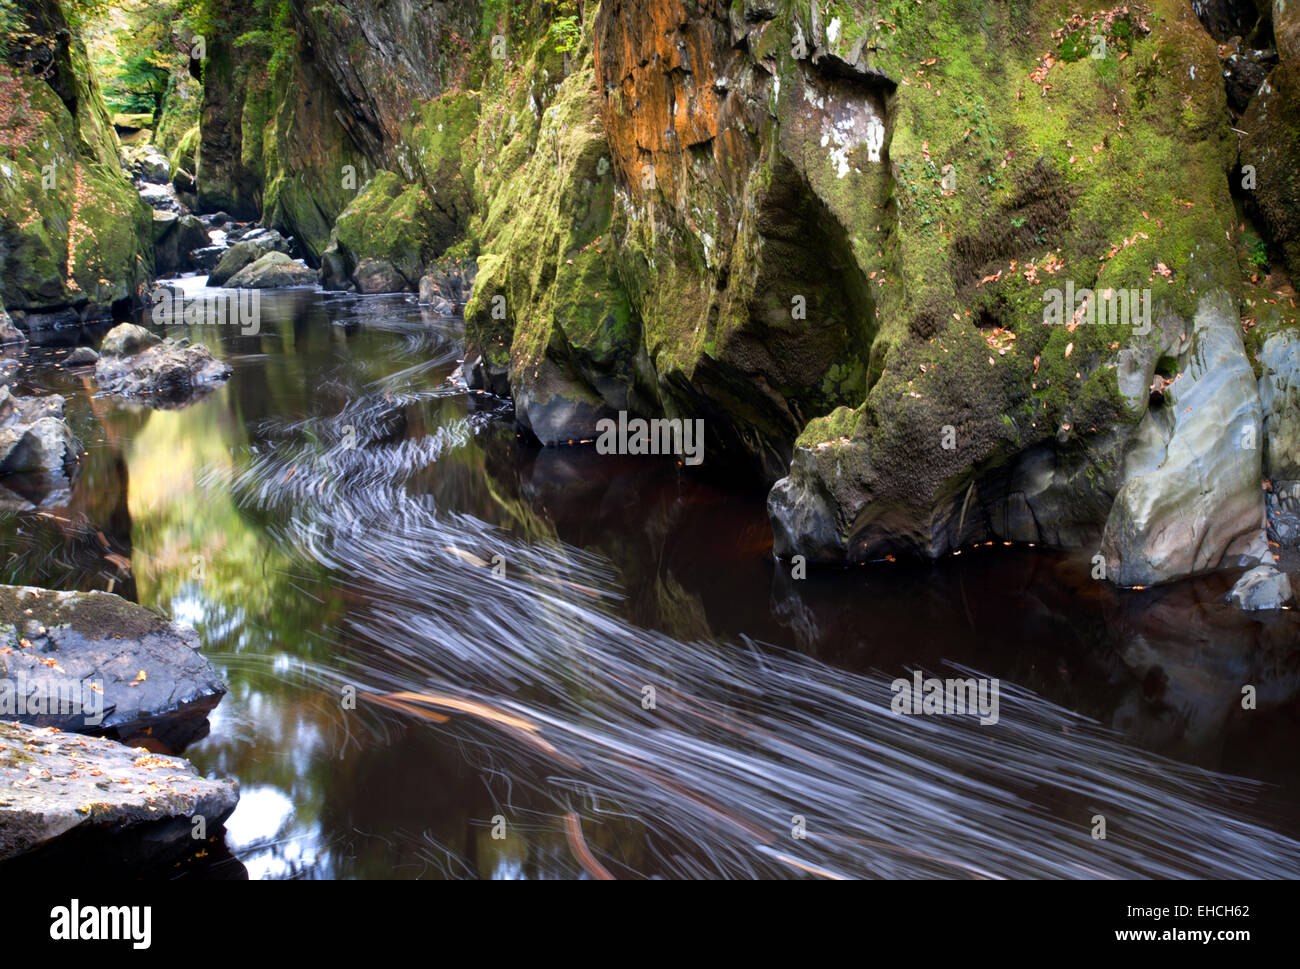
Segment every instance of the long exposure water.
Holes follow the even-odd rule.
[[[1296,876],[1300,871],[1300,753],[1295,742],[1300,684],[1300,616],[1243,617],[1222,603],[1231,575],[1123,595],[1090,577],[1088,557],[997,545],[974,548],[932,567],[884,564],[795,577],[773,557],[761,492],[740,492],[666,459],[604,456],[587,447],[541,450],[516,435],[507,404],[448,382],[459,361],[461,327],[402,296],[361,297],[297,290],[264,293],[259,334],[226,327],[167,328],[211,347],[235,367],[229,382],[187,409],[160,411],[98,395],[92,379],[56,365],[81,332],[29,349],[17,390],[62,393],[86,455],[69,505],[0,512],[0,579],[61,589],[108,589],[194,626],[229,687],[204,737],[183,752],[203,771],[236,777],[242,797],[217,850],[164,875],[261,878],[882,877]],[[913,674],[998,677],[1000,718],[894,715],[890,682]],[[1257,709],[1242,709],[1242,686],[1256,687]]]

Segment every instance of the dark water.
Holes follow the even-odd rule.
[[[114,591],[195,626],[230,687],[205,738],[184,752],[203,771],[236,776],[243,795],[225,833],[231,855],[191,859],[176,875],[282,877],[493,878],[823,876],[1294,876],[1300,872],[1299,623],[1295,613],[1250,620],[1222,605],[1230,575],[1122,596],[1089,578],[1087,561],[1035,549],[982,546],[933,567],[875,566],[793,579],[772,554],[762,495],[731,492],[667,461],[534,448],[516,437],[503,404],[446,382],[458,362],[459,323],[429,316],[406,297],[351,297],[299,291],[264,294],[259,335],[214,326],[185,329],[235,366],[229,383],[184,411],[152,411],[95,395],[94,383],[55,366],[67,347],[31,348],[19,387],[63,393],[87,454],[69,506],[0,515],[0,577],[6,582]],[[892,715],[890,681],[918,669],[949,677],[964,669],[1001,680],[1000,721]],[[1242,685],[1256,686],[1259,709],[1242,710]],[[1107,839],[1091,836],[1097,814],[1106,817]],[[131,560],[124,573],[104,553]]]

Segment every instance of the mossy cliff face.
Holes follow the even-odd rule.
[[[117,140],[101,95],[90,74],[85,48],[54,2],[27,2],[18,7],[26,28],[35,38],[27,45],[14,45],[7,62],[0,63],[0,290],[5,305],[20,322],[32,311],[65,310],[82,319],[106,314],[114,303],[136,297],[149,275],[152,259],[149,212],[128,180],[119,160]]]
[[[931,1],[882,12],[860,8],[843,20],[872,25],[862,47],[899,85],[890,100],[888,156],[893,182],[885,265],[876,293],[882,321],[872,349],[872,386],[859,405],[810,422],[801,435],[790,475],[775,486],[769,502],[779,552],[830,562],[868,561],[897,553],[935,557],[969,542],[998,539],[1097,549],[1117,494],[1141,469],[1125,459],[1147,414],[1154,376],[1173,377],[1187,364],[1197,306],[1210,293],[1235,331],[1242,274],[1232,247],[1238,232],[1226,177],[1236,158],[1214,46],[1186,3],[1070,8],[1050,3],[1021,8]],[[1073,290],[1151,290],[1149,326],[1079,322],[1045,325],[1045,294]],[[1253,514],[1256,534],[1263,505],[1234,475],[1205,485],[1233,509],[1235,527]],[[1125,532],[1133,556],[1158,522],[1143,518]],[[1159,581],[1187,572],[1176,565],[1131,581]],[[1249,370],[1241,343],[1222,352]],[[1115,541],[1111,563],[1126,576]],[[1224,427],[1214,447],[1232,447]]]

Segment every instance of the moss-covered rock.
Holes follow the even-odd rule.
[[[40,39],[14,56],[14,62],[0,64],[0,288],[11,311],[73,306],[80,318],[104,314],[112,304],[137,297],[149,276],[152,260],[150,214],[122,169],[115,135],[81,41],[54,3],[34,0],[21,8],[29,30]]]

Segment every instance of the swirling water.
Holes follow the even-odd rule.
[[[534,449],[514,434],[507,405],[448,383],[461,346],[457,321],[431,317],[406,297],[356,297],[297,291],[266,294],[259,335],[195,326],[187,335],[211,344],[236,367],[230,383],[186,410],[152,412],[95,395],[92,385],[53,366],[62,349],[34,348],[21,380],[65,395],[88,455],[70,507],[2,513],[4,581],[114,590],[195,625],[232,690],[212,716],[210,734],[184,752],[204,770],[237,776],[244,793],[225,835],[230,853],[192,863],[181,875],[274,877],[1293,877],[1300,871],[1299,764],[1294,746],[1300,650],[1295,614],[1247,620],[1222,605],[1223,576],[1123,597],[1089,580],[1086,561],[1038,550],[985,547],[933,567],[875,566],[795,578],[772,557],[761,494],[733,490],[666,461]],[[894,715],[890,682],[919,669],[934,675],[998,677],[1000,718]],[[1260,709],[1242,710],[1241,685],[1257,687]],[[104,554],[130,559],[129,573]]]

